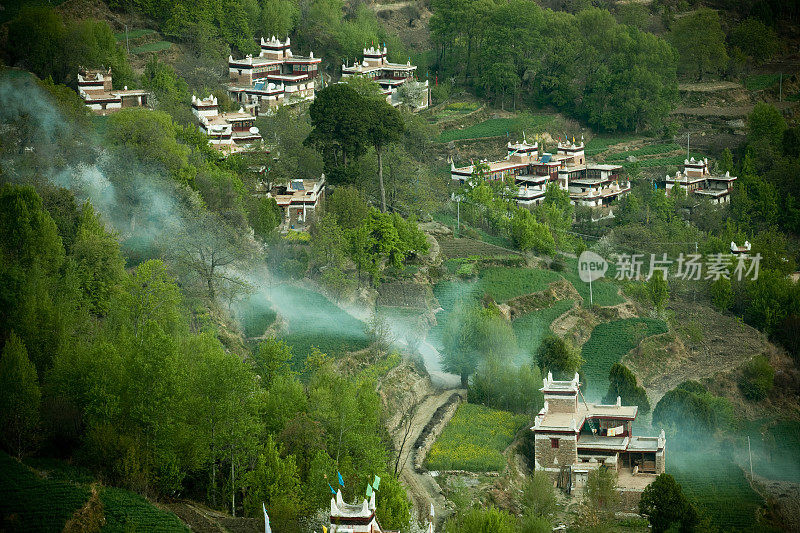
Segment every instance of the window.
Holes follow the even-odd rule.
[[[550,438],[551,448],[559,448],[559,439],[557,438]]]

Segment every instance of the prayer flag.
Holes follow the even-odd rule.
[[[375,474],[374,480],[372,485],[375,491],[376,489],[376,492],[379,488],[380,482],[380,477],[376,475]]]
[[[339,483],[343,488],[344,486],[343,478],[341,474],[341,473],[337,471],[338,479]]]
[[[266,509],[265,505],[262,501],[262,508],[264,513],[265,525],[265,533],[271,533],[271,530],[269,518]]]

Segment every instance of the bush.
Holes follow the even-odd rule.
[[[722,277],[712,283],[710,289],[712,303],[716,309],[722,312],[729,310],[733,304],[734,296],[732,286],[730,280]]]
[[[700,383],[696,381],[687,381],[665,394],[658,403],[653,411],[653,426],[662,425],[671,427],[679,431],[693,433],[698,436],[707,435],[732,424],[733,420],[733,407],[727,399],[715,396],[711,393]]]
[[[752,401],[758,401],[766,398],[769,393],[773,388],[774,384],[774,370],[765,356],[761,355],[754,358],[744,367],[742,375],[739,380],[739,387],[743,395],[748,399]]]
[[[460,266],[456,272],[457,276],[464,279],[474,277],[477,273],[477,266],[473,263],[467,263]]]
[[[499,510],[494,507],[490,507],[486,509],[475,507],[463,513],[460,513],[448,519],[445,525],[445,533],[482,533],[486,532],[499,533],[514,533],[517,531],[515,518],[506,511]]]
[[[536,414],[543,405],[543,395],[539,390],[542,380],[539,368],[526,365],[515,368],[509,365],[487,365],[474,375],[468,394],[468,401],[472,403],[479,403],[493,408],[500,409],[522,414]]]

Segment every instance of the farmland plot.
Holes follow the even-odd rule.
[[[637,346],[642,339],[650,336],[667,332],[669,326],[662,320],[646,318],[630,318],[600,324],[593,330],[590,339],[583,345],[582,355],[585,360],[582,370],[587,382],[586,391],[587,401],[598,401],[608,390],[608,374],[612,365],[620,360],[629,351]]]
[[[516,432],[527,423],[527,417],[489,408],[479,405],[464,403],[459,408],[431,449],[426,459],[426,467],[432,470],[464,470],[473,472],[502,471],[505,467],[506,461],[502,451],[513,441]]]
[[[689,453],[677,450],[667,459],[667,473],[671,474],[682,487],[687,496],[703,511],[708,514],[713,523],[722,531],[757,531],[757,511],[764,504],[761,496],[752,489],[742,470],[726,455],[716,454],[712,451],[704,453]]]
[[[619,294],[618,286],[611,280],[615,274],[616,270],[614,264],[609,263],[609,268],[605,275],[605,279],[596,280],[592,284],[592,291],[593,301],[595,305],[604,306],[613,306],[621,303],[625,300]],[[588,283],[581,280],[577,271],[577,259],[570,258],[566,260],[567,268],[560,274],[570,282],[580,295],[584,302],[584,306],[588,306],[590,301],[590,291]]]
[[[103,504],[106,523],[102,529],[102,533],[123,533],[129,531],[146,531],[156,533],[183,532],[188,530],[176,515],[156,507],[139,495],[125,490],[114,488],[104,488],[100,494],[100,498]]]
[[[530,355],[535,354],[540,345],[543,338],[550,332],[549,327],[552,322],[558,317],[570,309],[574,304],[573,300],[561,300],[556,302],[553,306],[526,314],[516,319],[512,323],[513,329],[517,337],[520,354],[521,363],[530,361]]]

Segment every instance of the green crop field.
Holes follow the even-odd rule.
[[[274,290],[271,297],[273,303],[278,310],[285,309],[294,310],[285,316],[288,323],[288,331],[280,337],[292,347],[294,358],[291,365],[297,370],[301,369],[306,358],[313,346],[332,356],[345,352],[363,349],[369,344],[363,323],[334,304],[323,295],[313,291],[289,285],[282,285]]]
[[[574,304],[573,300],[561,300],[554,303],[551,307],[531,312],[524,315],[514,320],[512,325],[517,338],[520,351],[525,359],[529,361],[530,354],[535,354],[540,345],[542,340],[549,332],[549,326],[555,319],[570,309]]]
[[[687,496],[703,511],[721,531],[757,531],[757,511],[763,504],[763,500],[751,487],[740,467],[731,461],[727,456],[719,455],[713,452],[690,454],[675,449],[667,459],[667,473],[671,474],[682,487]]]
[[[629,166],[634,164],[638,164],[640,168],[666,167],[667,166],[682,166],[686,158],[685,154],[681,155],[645,159],[634,163],[625,163],[624,166]],[[690,153],[690,157],[697,159],[704,157],[701,153]]]
[[[536,115],[524,114],[514,118],[493,118],[462,129],[451,129],[443,131],[439,138],[439,142],[444,142],[482,138],[500,137],[511,136],[515,140],[523,131],[527,134],[534,134],[545,130],[554,120],[553,115]]]
[[[662,320],[646,318],[630,318],[599,324],[593,331],[588,341],[583,345],[582,355],[585,360],[582,370],[587,381],[586,396],[591,401],[597,401],[608,391],[608,374],[612,365],[620,360],[629,351],[637,346],[641,340],[649,336],[668,332],[668,325]]]
[[[127,39],[132,40],[140,38],[144,36],[149,35],[156,33],[155,30],[149,29],[132,29],[127,32]],[[117,41],[125,41],[126,37],[126,32],[122,32],[116,33],[114,35]]]
[[[760,91],[771,87],[779,83],[780,78],[780,74],[755,74],[745,78],[744,84],[747,90],[752,91]]]
[[[593,156],[606,150],[611,146],[621,143],[633,140],[635,137],[631,135],[625,135],[621,136],[596,136],[586,143],[585,152],[587,156]]]
[[[125,490],[114,488],[104,488],[100,494],[100,499],[103,504],[106,523],[102,529],[103,533],[121,533],[131,531],[145,531],[158,533],[183,532],[190,531],[174,514],[160,509],[156,507],[139,495]]]
[[[661,143],[645,146],[641,148],[624,152],[612,154],[607,157],[607,162],[618,162],[624,160],[629,156],[633,156],[638,158],[655,155],[666,153],[673,152],[682,148],[681,146],[675,143]]]
[[[89,499],[91,492],[89,486],[94,480],[87,470],[73,466],[56,459],[38,458],[27,460],[33,468],[45,473],[47,477],[41,477],[27,466],[0,451],[0,529],[14,531],[60,532],[66,523]],[[174,514],[161,510],[137,494],[119,488],[101,488],[100,495],[106,521],[102,531],[113,533],[126,531],[183,532],[188,530]]]
[[[155,41],[157,42],[150,43],[130,49],[130,54],[136,54],[152,52],[156,52],[168,49],[172,46],[172,43],[165,41]]]
[[[487,294],[500,304],[515,297],[545,290],[550,283],[557,281],[562,278],[558,273],[548,270],[517,267],[489,267],[480,272],[479,290]]]
[[[781,420],[776,422],[772,420],[762,420],[748,424],[743,433],[750,436],[752,448],[753,468],[756,473],[770,479],[800,483],[800,438],[800,423],[795,420]]]
[[[3,521],[3,528],[13,531],[61,532],[66,521],[89,499],[90,491],[87,487],[65,481],[44,479],[39,477],[31,469],[0,451],[0,517]]]
[[[464,403],[458,409],[430,450],[426,459],[426,467],[432,470],[463,470],[475,472],[502,471],[505,467],[506,461],[503,452],[512,441],[517,431],[528,421],[526,416],[488,408],[480,405]]]
[[[595,305],[604,306],[613,306],[621,303],[625,300],[619,294],[618,286],[612,280],[616,273],[616,269],[613,262],[609,262],[609,268],[605,275],[605,279],[602,279],[592,282],[592,300]],[[577,259],[566,258],[566,269],[560,274],[570,282],[583,299],[585,307],[590,305],[590,291],[589,284],[581,280],[578,274],[577,267]]]

